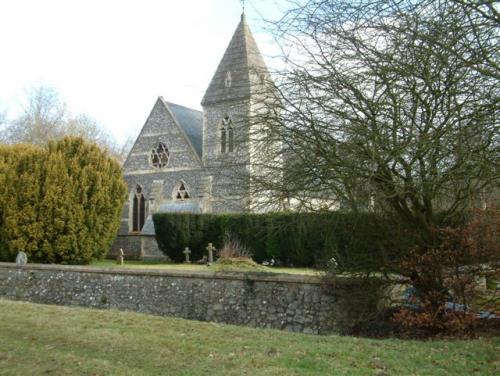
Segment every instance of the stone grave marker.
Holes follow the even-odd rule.
[[[124,254],[123,249],[120,248],[119,251],[117,258],[116,263],[120,265],[123,265],[124,261]]]
[[[184,256],[185,254],[185,262],[183,263],[190,264],[191,262],[189,257],[191,253],[191,252],[187,246],[183,252]]]
[[[213,255],[215,250],[217,250],[213,247],[212,243],[208,243],[208,246],[206,248],[208,252],[208,265],[212,265],[214,261]]]
[[[22,252],[18,252],[18,253],[16,257],[16,265],[20,265],[20,266],[28,264],[27,263],[27,257],[26,253]]]

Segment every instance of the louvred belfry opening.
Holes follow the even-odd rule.
[[[231,119],[227,114],[222,121],[220,132],[221,136],[221,153],[234,152],[234,133],[233,124]]]

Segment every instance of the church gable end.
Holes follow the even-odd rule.
[[[252,198],[249,191],[248,174],[252,171],[252,162],[256,161],[255,151],[250,138],[250,127],[249,118],[255,110],[264,88],[264,78],[268,76],[267,69],[243,14],[241,20],[201,101],[204,113],[166,101],[160,96],[156,102],[137,139],[124,165],[124,177],[129,187],[130,199],[124,207],[119,234],[113,246],[114,252],[121,247],[127,250],[127,254],[134,254],[144,258],[158,254],[155,250],[143,244],[155,234],[152,224],[152,214],[158,212],[238,212],[250,210]]]
[[[169,106],[177,106],[164,101],[160,96],[155,104],[138,137],[124,165],[124,175],[132,174],[157,173],[174,169],[201,168],[201,146],[197,150],[190,139],[190,135],[195,144],[200,142],[196,139],[201,137],[201,112],[198,119],[196,115],[197,111],[182,107],[183,112],[177,108],[172,112]],[[186,132],[175,117],[176,113],[180,114],[184,123],[190,134]]]

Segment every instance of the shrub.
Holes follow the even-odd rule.
[[[251,253],[237,238],[233,236],[229,233],[225,233],[225,240],[222,248],[219,250],[218,255],[219,259],[231,259],[238,258],[251,259]]]
[[[477,324],[477,318],[475,314],[471,312],[452,311],[446,310],[443,306],[436,310],[429,309],[427,306],[423,306],[421,311],[416,311],[404,308],[394,313],[393,318],[394,322],[400,324],[400,332],[403,337],[421,338],[430,337],[442,334],[451,335],[462,337],[473,337],[475,332],[475,328]]]
[[[387,259],[391,259],[403,249],[397,245],[394,227],[375,214],[367,213],[324,212],[320,213],[277,213],[255,214],[194,214],[158,213],[153,216],[157,241],[160,249],[175,262],[184,261],[183,249],[187,246],[192,250],[193,259],[201,258],[205,252],[206,245],[210,242],[218,249],[222,248],[225,233],[232,233],[251,253],[254,260],[260,263],[271,258],[278,259],[287,265],[309,267],[326,265],[328,260],[335,258],[339,268],[343,270],[380,270]]]
[[[0,150],[0,175],[3,179],[0,190],[0,260],[12,261],[18,251],[27,252],[29,260],[38,262],[76,264],[87,263],[106,254],[119,226],[121,210],[126,196],[126,186],[122,178],[120,166],[97,146],[86,142],[82,138],[67,138],[50,142],[46,148],[19,146],[3,146]]]
[[[473,335],[476,324],[476,313],[473,309],[474,302],[480,299],[484,301],[487,294],[485,287],[480,287],[478,282],[492,277],[496,279],[500,277],[500,270],[498,262],[500,258],[500,247],[498,247],[500,236],[500,211],[495,206],[484,210],[475,209],[471,212],[468,220],[458,227],[437,228],[433,230],[433,243],[426,245],[416,246],[404,257],[393,262],[391,268],[398,273],[408,277],[408,281],[414,286],[418,309],[404,309],[394,315],[394,320],[401,325],[404,333],[415,336],[445,334]],[[460,309],[446,309],[446,302],[452,302],[459,305]],[[498,301],[498,297],[493,291],[491,299]]]

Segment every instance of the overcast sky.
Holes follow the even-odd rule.
[[[200,101],[240,19],[242,8],[240,0],[0,0],[0,107],[13,116],[25,94],[26,89],[34,85],[42,84],[55,87],[71,112],[84,112],[95,118],[120,142],[130,135],[136,135],[144,123],[157,97],[161,95],[169,101],[201,110]],[[265,32],[263,18],[276,18],[280,14],[274,0],[247,0],[245,12],[251,28],[266,61],[272,65],[269,57],[275,53],[271,36]]]

